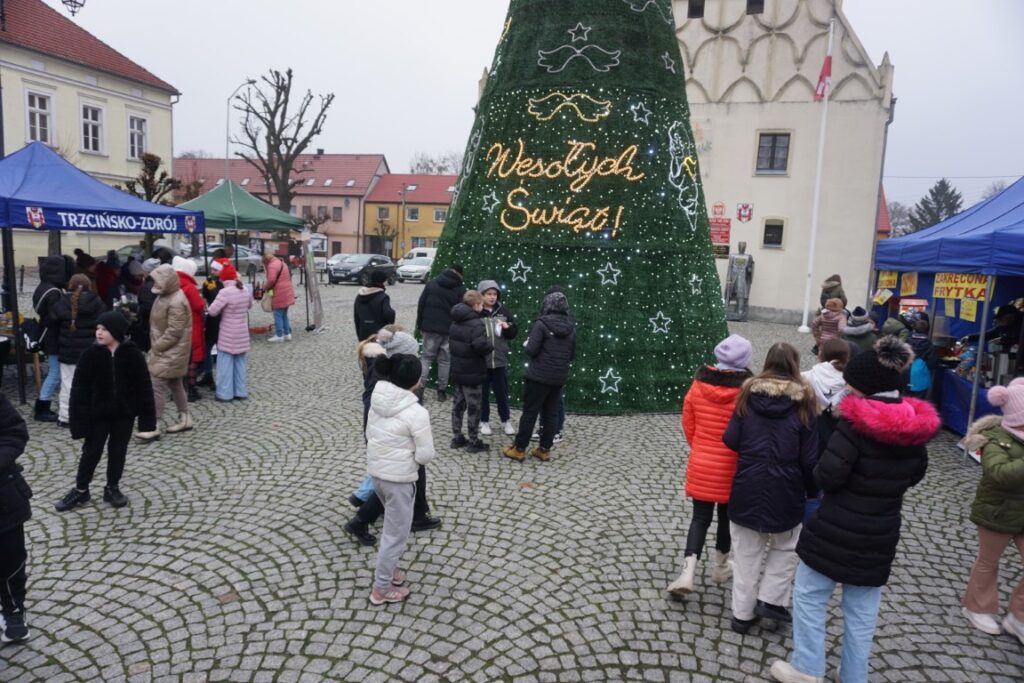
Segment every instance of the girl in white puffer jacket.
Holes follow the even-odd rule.
[[[434,459],[435,455],[429,415],[413,392],[419,385],[422,370],[418,357],[410,355],[396,354],[390,357],[377,357],[375,368],[379,379],[372,393],[366,431],[368,473],[372,477],[375,492],[385,506],[383,530],[370,600],[375,605],[406,600],[410,592],[404,585],[405,573],[397,567],[405,550],[412,520],[418,468]]]

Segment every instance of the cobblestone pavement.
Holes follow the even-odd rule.
[[[340,529],[352,511],[345,500],[364,474],[358,375],[350,313],[355,286],[324,287],[330,330],[320,335],[305,333],[302,305],[291,310],[296,340],[276,346],[257,340],[250,361],[250,401],[223,405],[207,398],[195,404],[196,430],[131,448],[123,488],[132,505],[119,511],[100,502],[60,515],[51,505],[72,483],[79,447],[57,426],[30,423],[32,440],[23,462],[36,493],[34,518],[27,526],[30,544],[30,620],[35,636],[27,645],[0,649],[0,679],[20,681],[279,680],[762,681],[772,660],[789,654],[789,631],[756,628],[744,639],[728,630],[728,589],[710,583],[701,566],[701,591],[682,603],[668,600],[663,589],[678,573],[689,511],[682,492],[686,450],[676,414],[620,418],[572,416],[550,463],[514,463],[498,455],[505,438],[493,436],[490,454],[474,455],[447,450],[449,405],[429,400],[440,457],[430,468],[429,498],[444,528],[413,536],[405,560],[414,594],[406,604],[374,608],[367,601],[375,550],[356,546]],[[962,464],[952,436],[943,433],[933,445],[929,476],[908,496],[900,554],[884,597],[875,644],[872,681],[1019,682],[1024,674],[1024,647],[1010,636],[988,637],[967,627],[958,603],[974,555],[976,534],[965,516],[979,468]],[[777,337],[810,346],[789,327],[745,323],[735,328],[755,340],[759,359]],[[397,285],[391,290],[401,323],[411,327],[420,285]],[[1007,554],[1002,574],[1002,599],[1023,568]],[[830,627],[829,666],[837,664],[838,617]],[[13,391],[13,370],[7,369],[6,391]],[[270,319],[256,310],[254,324]]]

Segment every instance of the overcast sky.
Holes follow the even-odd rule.
[[[271,68],[293,67],[298,84],[317,93],[336,93],[323,135],[312,145],[336,153],[385,153],[393,172],[406,172],[413,152],[462,152],[471,126],[478,79],[492,56],[507,10],[507,0],[259,0],[88,0],[75,19],[86,29],[183,92],[174,112],[174,152],[199,149],[220,157],[224,155],[226,100],[231,91],[248,77],[256,77]],[[1024,173],[1024,43],[1017,33],[1024,24],[1024,2],[1019,0],[845,0],[843,9],[876,65],[887,50],[895,67],[896,119],[890,130],[885,185],[889,199],[914,204],[940,176],[949,177],[970,205],[995,178],[977,176],[1005,176],[1008,183]],[[46,1],[66,14],[60,0]]]

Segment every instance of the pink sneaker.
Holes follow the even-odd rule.
[[[402,586],[406,582],[407,578],[406,572],[400,569],[395,568],[391,582],[393,586]]]
[[[376,587],[372,588],[369,598],[370,602],[374,605],[381,605],[387,603],[396,603],[401,602],[408,598],[410,591],[408,588],[397,586],[392,586],[384,590],[380,590]]]

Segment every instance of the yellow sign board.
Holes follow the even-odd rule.
[[[976,322],[977,302],[973,299],[962,299],[960,307],[961,311],[960,316],[962,320],[970,322]]]
[[[894,289],[897,287],[898,279],[898,273],[895,271],[879,271],[878,276],[877,289]]]
[[[948,318],[952,318],[956,316],[956,299],[945,299],[944,302],[945,316]]]
[[[958,299],[973,299],[977,301],[984,301],[987,295],[986,288],[988,276],[978,274],[947,273],[936,273],[933,289],[933,298]]]
[[[914,272],[907,272],[902,274],[900,290],[900,296],[902,297],[915,295],[917,293],[918,285],[918,273]]]

